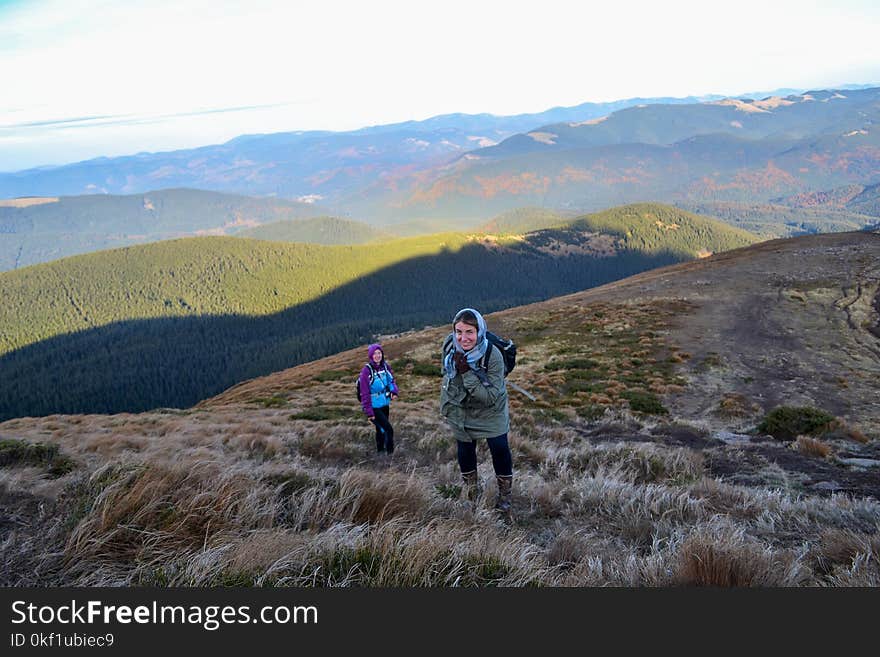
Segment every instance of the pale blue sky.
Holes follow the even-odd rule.
[[[811,88],[880,83],[880,2],[742,1],[737,3],[687,0],[660,2],[619,1],[596,4],[557,0],[536,2],[461,0],[432,3],[397,0],[298,2],[206,0],[0,0],[0,172],[106,155],[172,149],[220,142],[245,133],[320,129],[343,130],[452,112],[509,114],[540,111],[552,107],[641,96],[731,95],[783,87]]]

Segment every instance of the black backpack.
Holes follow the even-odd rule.
[[[490,344],[493,345],[499,349],[503,357],[505,368],[504,377],[508,376],[513,370],[516,364],[516,346],[512,340],[507,338],[503,338],[491,332],[487,331],[486,336]],[[443,350],[444,356],[449,352],[449,348],[452,347],[453,341],[451,334],[445,341]],[[488,370],[488,364],[491,351],[491,347],[483,357],[482,364],[483,369]]]
[[[362,402],[362,398],[360,386],[360,376],[359,374],[355,381],[356,391],[357,402]],[[370,386],[375,378],[375,371],[372,366],[369,366],[370,378],[369,382]],[[383,369],[386,373],[390,374],[387,365],[383,363]],[[390,395],[390,387],[386,385],[386,395]]]

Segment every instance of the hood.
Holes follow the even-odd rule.
[[[381,350],[383,358],[382,359],[384,362],[384,349],[380,343],[374,343],[369,346],[368,351],[368,358],[370,363],[374,362],[373,361],[373,355],[376,350]]]

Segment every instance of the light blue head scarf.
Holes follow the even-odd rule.
[[[456,376],[455,366],[453,360],[453,356],[455,352],[464,353],[471,367],[475,368],[488,349],[489,343],[486,335],[487,331],[487,327],[484,319],[480,313],[474,309],[470,308],[462,308],[455,316],[453,323],[453,328],[452,337],[454,348],[446,356],[444,360],[444,367],[446,374],[450,379]],[[478,326],[478,331],[476,344],[471,350],[466,352],[460,344],[455,334],[454,328],[456,323],[458,323],[462,314],[469,311],[476,317]]]

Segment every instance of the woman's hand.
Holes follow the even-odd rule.
[[[463,374],[469,370],[470,366],[465,355],[460,352],[454,352],[453,359],[456,371],[459,374]]]
[[[392,401],[396,401],[399,397],[396,393],[391,393],[391,399]]]

